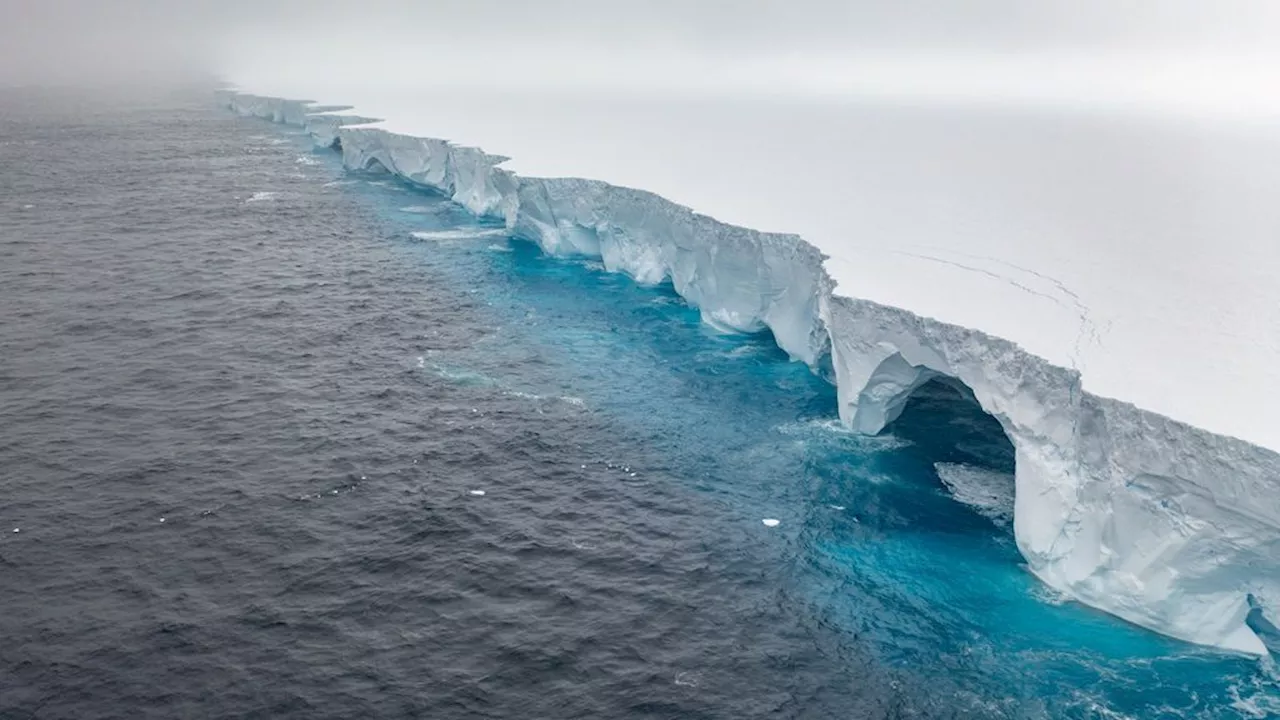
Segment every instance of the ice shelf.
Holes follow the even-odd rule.
[[[1256,243],[1258,221],[1275,221],[1267,185],[1255,179],[1203,187],[1173,174],[1135,175],[1126,182],[1166,181],[1148,214],[1173,214],[1172,234],[1150,240],[1145,228],[1127,224],[1114,179],[1089,187],[1092,216],[1078,217],[1072,198],[1056,197],[1052,173],[1071,172],[1082,159],[1036,135],[1069,132],[1053,122],[1035,132],[999,119],[980,123],[960,115],[942,144],[893,141],[909,114],[851,118],[851,109],[762,106],[683,100],[665,106],[542,98],[498,102],[482,97],[353,98],[349,116],[299,100],[229,91],[224,100],[236,112],[305,128],[318,147],[334,147],[349,169],[385,169],[408,183],[444,194],[477,215],[502,220],[512,234],[535,242],[551,255],[589,255],[643,283],[669,282],[710,324],[746,332],[768,329],[793,360],[833,368],[842,422],[863,433],[877,433],[896,418],[914,390],[937,375],[961,381],[1004,429],[1016,451],[1015,538],[1028,566],[1042,581],[1077,600],[1174,638],[1255,655],[1268,652],[1246,621],[1253,602],[1273,619],[1280,606],[1280,453],[1278,342],[1280,310],[1270,273],[1280,257],[1276,242]],[[1152,163],[1171,162],[1155,151],[1183,146],[1146,128],[1097,141],[1112,144],[1122,172],[1134,158],[1133,138]],[[1205,247],[1199,222],[1215,215],[1161,202],[1245,207],[1216,229],[1221,242]],[[1234,138],[1198,147],[1197,166],[1210,181],[1219,176],[1214,154],[1232,149]],[[940,181],[936,166],[975,170]],[[984,155],[994,136],[1005,150],[997,159]],[[515,161],[480,148],[515,152]]]

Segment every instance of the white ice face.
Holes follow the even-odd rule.
[[[306,126],[320,146],[339,141],[347,168],[381,166],[409,182],[440,191],[478,215],[503,219],[511,232],[538,243],[547,253],[598,256],[608,268],[651,284],[668,278],[678,292],[716,326],[746,331],[768,328],[792,358],[815,366],[831,358],[843,422],[863,433],[878,433],[897,416],[913,390],[941,375],[966,385],[984,410],[999,421],[1017,451],[1013,530],[1030,569],[1047,584],[1083,602],[1169,636],[1240,652],[1264,655],[1266,648],[1245,622],[1251,599],[1273,618],[1280,607],[1280,455],[1262,447],[1200,429],[1086,390],[1078,367],[1061,359],[1048,360],[993,334],[858,297],[858,288],[832,278],[832,261],[798,236],[761,232],[726,224],[651,193],[584,179],[524,177],[502,167],[505,158],[440,140],[347,125],[330,115],[312,117],[300,102],[233,94],[227,100],[238,112]],[[804,178],[782,177],[779,184],[804,182]]]

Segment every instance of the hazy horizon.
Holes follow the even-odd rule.
[[[156,0],[0,0],[0,84],[147,84],[218,77],[236,81],[251,75],[269,82],[322,74],[334,86],[375,83],[397,88],[429,86],[640,91],[664,90],[778,92],[829,95],[865,94],[1148,105],[1159,111],[1280,112],[1272,90],[1280,80],[1280,56],[1269,43],[1280,30],[1280,6],[1258,0],[1234,0],[1208,7],[1196,2],[1048,2],[1031,6],[1010,0],[876,2],[816,0],[682,3],[552,0],[529,5],[496,0],[413,2],[406,0],[375,0],[357,5],[329,0],[190,0],[181,3]]]

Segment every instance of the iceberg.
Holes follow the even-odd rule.
[[[358,116],[304,101],[229,91],[222,97],[232,111],[305,128],[317,146],[337,149],[350,170],[384,169],[412,185],[443,194],[479,216],[501,220],[510,233],[536,243],[550,255],[588,255],[642,283],[668,282],[710,325],[743,332],[768,330],[790,356],[831,378],[837,389],[841,422],[861,433],[877,434],[896,419],[915,390],[935,377],[961,383],[1003,428],[1015,450],[1014,537],[1031,573],[1069,597],[1141,626],[1185,641],[1253,655],[1268,654],[1249,620],[1260,612],[1274,622],[1280,609],[1280,455],[1271,436],[1252,442],[1227,434],[1217,416],[1182,413],[1190,419],[1208,418],[1217,432],[1096,392],[1095,384],[1118,396],[1132,384],[1131,398],[1164,409],[1179,402],[1138,381],[1142,368],[1107,361],[1099,348],[1107,321],[1068,284],[1019,263],[954,249],[897,253],[925,285],[940,276],[952,292],[930,301],[891,303],[912,291],[867,272],[886,263],[861,263],[858,248],[835,255],[796,234],[762,231],[724,221],[651,192],[584,177],[517,172],[509,158],[444,138],[453,132],[401,132],[369,118],[395,115],[357,103]],[[787,188],[834,210],[841,198],[825,194],[819,176],[775,172],[773,183],[754,188],[760,195]],[[1179,385],[1164,392],[1202,398],[1247,381],[1236,376],[1215,379],[1211,371],[1202,386]],[[741,144],[742,168],[795,165]],[[771,203],[733,215],[759,218],[761,227],[788,225]],[[647,152],[673,164],[696,148],[650,145]],[[965,304],[992,306],[991,291],[1003,312],[978,316]],[[700,191],[697,206],[717,206],[713,189]],[[713,185],[716,180],[696,177],[686,187]],[[806,156],[799,165],[820,165],[823,157]],[[494,124],[493,139],[511,131]],[[882,259],[893,249],[868,248]],[[645,158],[638,152],[630,168],[641,167]]]

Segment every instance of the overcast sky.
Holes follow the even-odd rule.
[[[745,84],[835,92],[893,88],[908,94],[1147,94],[1162,102],[1179,95],[1204,103],[1256,102],[1275,93],[1280,66],[1273,38],[1280,36],[1280,2],[1269,0],[486,0],[0,0],[0,83],[150,81],[203,72],[241,78],[254,71],[281,77],[322,72],[336,83],[379,81],[417,85],[436,83],[503,87],[536,85],[701,86]]]

